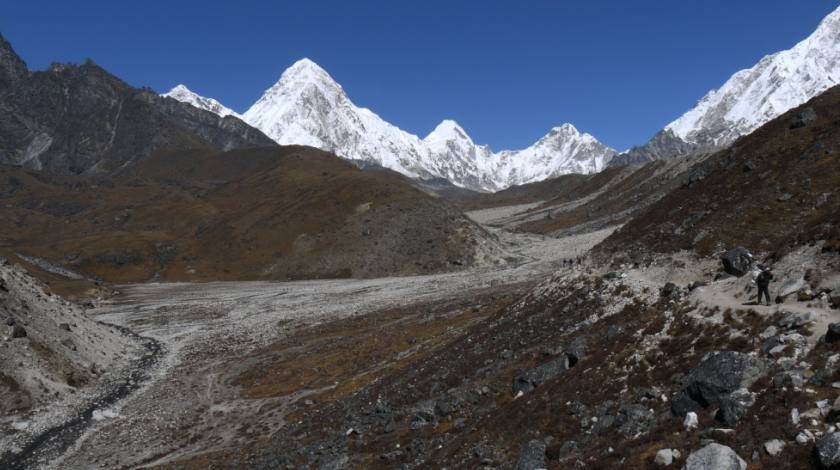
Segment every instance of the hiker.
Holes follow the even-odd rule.
[[[758,288],[758,299],[756,303],[761,304],[762,295],[766,296],[766,305],[770,307],[769,283],[773,280],[773,276],[771,271],[763,266],[759,266],[761,271],[756,278],[756,284]]]

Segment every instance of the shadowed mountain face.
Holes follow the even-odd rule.
[[[224,152],[199,150],[159,153],[138,163],[119,177],[51,176],[0,165],[0,218],[10,221],[0,240],[0,251],[37,256],[85,275],[117,282],[133,282],[150,280],[222,280],[357,277],[415,274],[457,269],[495,257],[496,247],[493,237],[448,205],[412,187],[404,178],[392,172],[365,172],[326,152],[304,147],[275,147]]]
[[[159,97],[150,90],[133,88],[90,61],[80,65],[53,64],[47,72],[29,72],[25,64],[15,53],[7,41],[0,37],[0,162],[56,174],[97,174],[117,172],[158,150],[197,148],[224,150],[235,148],[274,145],[265,135],[234,117],[223,118],[172,99]]]
[[[634,247],[647,251],[667,253],[691,248],[702,254],[711,254],[723,246],[742,245],[781,256],[803,243],[819,240],[826,240],[825,250],[840,250],[840,195],[837,190],[840,185],[840,111],[840,88],[835,87],[800,107],[786,113],[691,169],[679,188],[665,196],[604,242],[604,250],[618,251]]]

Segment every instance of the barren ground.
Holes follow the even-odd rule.
[[[339,319],[412,306],[421,311],[454,302],[464,306],[477,305],[488,295],[495,301],[563,268],[563,260],[581,257],[595,244],[610,234],[612,229],[560,239],[493,229],[514,255],[506,265],[484,267],[461,272],[436,275],[355,280],[328,280],[285,282],[172,283],[125,285],[114,302],[91,312],[99,320],[126,327],[143,336],[156,339],[164,346],[163,356],[148,383],[125,400],[109,410],[111,418],[92,422],[87,433],[64,455],[46,465],[77,468],[89,465],[108,467],[167,464],[199,454],[239,447],[249,440],[249,433],[271,434],[284,426],[288,405],[342,385],[340,380],[330,381],[330,372],[316,365],[279,383],[260,384],[260,376],[270,381],[272,370],[260,370],[254,380],[256,358],[284,342],[297,345],[298,353],[304,353],[324,338],[311,338],[311,344],[301,343],[295,338],[314,327]],[[416,351],[424,342],[445,340],[444,329],[471,324],[482,314],[440,322],[441,328],[432,327],[429,317],[407,322],[418,337],[406,338]],[[355,382],[371,372],[366,364],[355,375],[336,378]],[[398,357],[412,354],[412,346],[393,351]]]

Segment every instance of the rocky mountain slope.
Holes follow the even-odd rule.
[[[647,144],[624,153],[614,159],[612,165],[627,164],[685,155],[699,149],[707,150],[726,147],[741,136],[749,134],[762,125],[789,110],[802,104],[826,90],[840,83],[840,7],[824,19],[810,36],[790,49],[766,56],[757,64],[751,68],[739,71],[718,89],[711,91],[699,101],[695,107],[668,125]]]
[[[444,178],[459,186],[482,190],[494,190],[569,173],[592,173],[603,169],[615,152],[588,134],[582,133],[569,124],[553,129],[535,144],[525,149],[494,152],[487,146],[476,144],[455,121],[444,120],[424,140],[387,122],[368,109],[357,107],[349,98],[346,92],[326,71],[310,60],[302,59],[286,70],[272,87],[242,115],[243,119],[282,145],[307,145],[326,150],[348,159],[391,169],[414,178]],[[231,112],[214,100],[185,92],[186,87],[178,86],[166,95],[220,114]]]
[[[199,150],[159,153],[137,163],[119,177],[49,176],[0,165],[0,216],[9,222],[0,239],[0,251],[38,257],[84,276],[118,282],[197,280],[275,279],[333,277],[365,277],[413,274],[452,270],[500,259],[501,251],[494,237],[464,217],[457,209],[412,187],[404,178],[393,172],[364,172],[349,163],[321,151],[303,147],[278,147],[222,152]]]
[[[837,125],[840,114],[837,110],[840,105],[840,88],[835,87],[802,106],[786,113],[691,169],[681,186],[642,213],[604,243],[604,250],[623,251],[636,247],[643,252],[671,252],[690,248],[704,254],[716,253],[723,247],[741,245],[779,257],[805,243],[823,241],[826,250],[837,251],[840,247],[840,199],[837,194],[840,171],[840,130]]]
[[[0,467],[9,468],[7,458],[25,448],[33,437],[58,423],[77,420],[86,415],[88,420],[97,406],[91,400],[93,390],[105,391],[121,397],[117,390],[129,380],[138,379],[127,370],[137,364],[148,350],[141,339],[120,328],[98,322],[86,316],[83,309],[53,294],[49,287],[37,281],[21,268],[0,257],[0,368]],[[108,406],[104,399],[98,406]]]
[[[272,141],[260,132],[234,117],[221,118],[217,114],[197,109],[174,99],[163,98],[147,89],[133,88],[89,60],[82,65],[54,64],[46,71],[30,71],[5,39],[0,36],[0,162],[58,174],[106,174],[119,171],[127,166],[160,150],[198,148],[225,150],[234,148],[273,145]]]

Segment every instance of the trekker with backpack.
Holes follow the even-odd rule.
[[[756,278],[756,284],[758,288],[758,296],[757,303],[761,304],[762,295],[766,297],[766,305],[770,306],[770,302],[769,285],[773,278],[773,274],[769,269],[759,265],[761,271]]]

